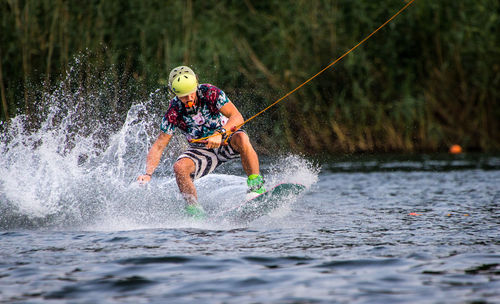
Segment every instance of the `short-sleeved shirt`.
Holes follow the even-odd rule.
[[[229,119],[220,112],[220,108],[230,101],[224,92],[215,86],[208,84],[201,84],[198,88],[197,93],[198,101],[191,111],[188,111],[183,103],[176,97],[170,100],[169,107],[162,120],[161,129],[166,134],[173,134],[176,128],[180,129],[184,134],[188,140],[197,139],[211,135],[217,130],[221,128]]]

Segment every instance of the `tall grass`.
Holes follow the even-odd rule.
[[[37,109],[33,90],[49,90],[53,84],[64,77],[70,62],[80,53],[92,54],[84,58],[97,69],[113,69],[116,92],[109,110],[123,113],[130,106],[132,90],[135,96],[144,96],[156,87],[163,85],[170,69],[183,63],[192,66],[204,82],[210,82],[224,89],[247,117],[266,106],[300,84],[357,43],[405,4],[402,0],[368,1],[336,0],[298,1],[181,1],[137,0],[119,1],[8,0],[0,2],[0,64],[1,118],[6,120],[20,111],[35,118]],[[405,12],[360,48],[273,109],[247,125],[261,150],[272,149],[278,145],[305,152],[405,151],[438,151],[453,143],[460,143],[469,150],[500,151],[500,107],[499,103],[500,71],[500,2],[493,0],[433,1],[418,0]],[[82,84],[88,75],[82,74]]]

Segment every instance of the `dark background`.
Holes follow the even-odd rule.
[[[18,114],[26,114],[35,126],[44,100],[44,93],[52,91],[71,72],[70,67],[77,64],[80,71],[74,80],[81,87],[91,86],[93,81],[106,76],[114,87],[105,111],[118,113],[117,119],[123,118],[132,103],[144,99],[157,88],[164,88],[170,69],[182,64],[191,66],[199,75],[201,82],[209,82],[223,89],[248,118],[302,83],[359,42],[407,3],[400,0],[368,1],[355,0],[279,1],[189,1],[129,0],[118,1],[2,0],[0,4],[0,85],[2,101],[0,116],[5,123]],[[258,132],[255,141],[261,151],[270,151],[276,145],[307,153],[364,152],[427,152],[446,151],[451,144],[460,144],[468,151],[496,152],[500,150],[500,92],[500,2],[496,0],[416,0],[405,12],[347,57],[275,107],[247,125],[248,129]]]

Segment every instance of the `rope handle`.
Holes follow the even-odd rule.
[[[222,135],[225,139],[221,142],[221,146],[227,146],[230,135],[236,132],[239,128],[240,127],[235,126],[231,128],[231,130],[221,133],[213,134],[209,136],[203,138],[197,139],[192,139],[188,142],[193,143],[207,144],[208,143],[207,139],[218,135]]]

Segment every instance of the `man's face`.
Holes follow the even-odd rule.
[[[191,108],[195,103],[197,98],[197,94],[198,93],[194,92],[190,94],[185,96],[179,97],[178,97],[181,101],[186,107]]]

